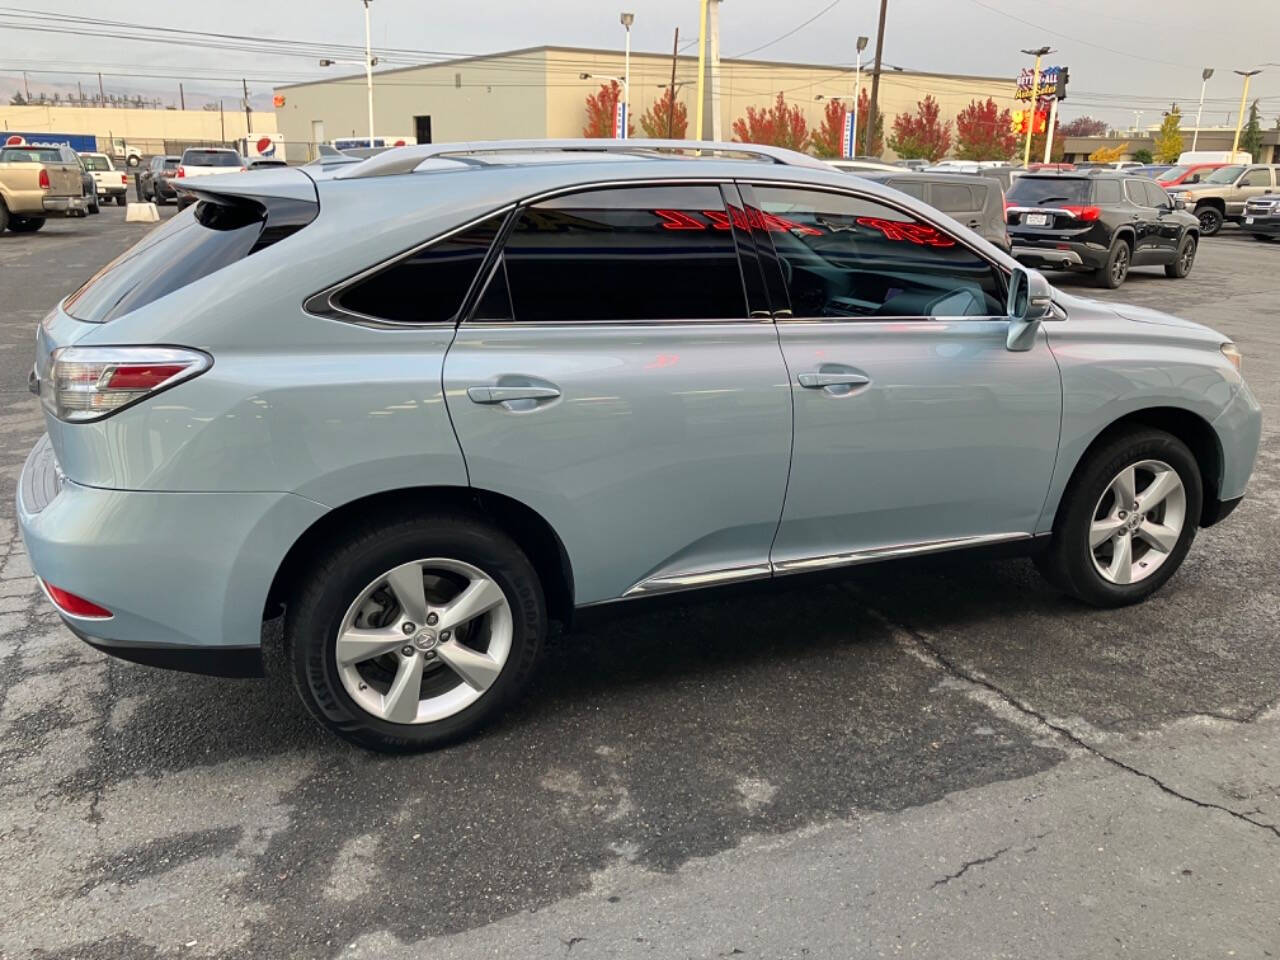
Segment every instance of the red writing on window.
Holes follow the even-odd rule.
[[[751,208],[746,211],[731,206],[729,212],[713,210],[698,211],[711,223],[704,223],[693,213],[670,209],[659,209],[652,212],[662,221],[661,226],[667,230],[729,230],[731,225],[740,229],[757,229],[781,232],[794,232],[809,235],[822,235],[821,229]]]
[[[942,248],[955,246],[954,240],[942,234],[930,225],[919,223],[895,221],[871,217],[858,217],[855,222],[859,225],[879,231],[889,240],[912,243],[918,245]]]

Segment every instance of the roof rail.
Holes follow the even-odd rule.
[[[429,159],[474,156],[487,154],[543,152],[631,154],[644,155],[680,151],[697,151],[703,154],[734,154],[769,160],[777,164],[808,167],[830,170],[830,166],[821,160],[799,152],[779,147],[746,143],[668,139],[542,139],[475,141],[416,145],[394,148],[372,157],[339,173],[335,179],[354,179],[414,172],[423,162]]]

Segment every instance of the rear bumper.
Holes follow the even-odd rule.
[[[1014,257],[1026,265],[1044,269],[1097,269],[1105,265],[1110,251],[1097,245],[1081,241],[1042,240],[1011,234]]]
[[[114,186],[104,185],[98,185],[97,192],[99,196],[109,196],[122,195],[127,192],[127,185],[121,185]]]
[[[1246,210],[1241,226],[1246,232],[1264,235],[1280,235],[1280,216],[1262,216],[1251,214]],[[1246,222],[1252,218],[1252,223]]]
[[[29,455],[18,486],[17,509],[19,524],[33,570],[44,581],[108,609],[113,615],[106,620],[59,613],[74,633],[100,649],[133,661],[221,675],[251,675],[254,671],[266,598],[274,575],[290,545],[326,510],[320,504],[288,493],[173,493],[111,490],[82,486],[62,477],[47,436]]]
[[[88,202],[84,196],[77,196],[73,197],[44,197],[42,201],[43,210],[47,214],[59,214],[68,215],[87,210]]]

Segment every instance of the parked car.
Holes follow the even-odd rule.
[[[1162,174],[1156,176],[1157,182],[1166,189],[1173,186],[1198,183],[1212,172],[1225,166],[1225,163],[1204,162],[1200,163],[1180,164],[1172,167]]]
[[[930,164],[929,160],[922,158],[912,158],[910,159],[901,159],[894,161],[893,165],[901,168],[905,168],[911,170],[919,170]]]
[[[986,162],[967,164],[956,161],[945,165],[940,165],[923,168],[920,172],[929,173],[966,173],[989,178],[996,181],[1000,184],[1001,190],[1007,192],[1013,180],[1024,171],[1009,164],[992,164]]]
[[[16,232],[35,232],[42,228],[48,216],[84,216],[87,208],[80,177],[81,171],[78,161],[68,159],[62,147],[21,145],[0,147],[0,234],[6,229]]]
[[[96,194],[99,200],[113,201],[119,206],[125,206],[127,201],[128,177],[126,173],[116,169],[110,157],[102,153],[81,153],[79,157],[82,164],[89,173],[94,183]]]
[[[1272,192],[1277,185],[1277,174],[1280,170],[1280,165],[1251,164],[1234,164],[1219,168],[1196,184],[1183,184],[1170,190],[1173,196],[1182,200],[1188,209],[1193,211],[1199,220],[1201,232],[1204,236],[1215,236],[1226,221],[1239,222],[1243,217],[1247,200]]]
[[[1135,176],[1149,177],[1158,181],[1162,175],[1173,168],[1174,164],[1146,164],[1127,168],[1126,172]]]
[[[1263,241],[1275,240],[1280,234],[1280,191],[1252,198],[1246,202],[1242,227],[1258,240]]]
[[[1113,288],[1123,283],[1131,266],[1163,265],[1167,277],[1184,279],[1193,267],[1201,226],[1152,180],[1112,171],[1091,170],[1073,175],[1054,173],[1027,174],[1016,180],[1007,198],[1008,229],[1016,259],[1034,267],[1092,272],[1098,286]]]
[[[248,159],[246,165],[248,170],[254,170],[275,167],[280,167],[287,166],[287,162],[281,159],[261,157]]]
[[[1077,165],[1069,162],[1058,162],[1052,163],[1034,162],[1029,164],[1025,168],[1026,172],[1073,172],[1078,169]],[[1085,163],[1079,164],[1079,170],[1087,169],[1092,165]]]
[[[176,173],[176,179],[183,182],[173,184],[177,188],[185,187],[187,180],[204,176],[225,174],[229,172],[244,172],[247,168],[245,161],[236,150],[221,148],[188,148],[183,154]],[[177,203],[180,209],[194,202],[194,198],[184,190],[178,189]]]
[[[153,202],[161,206],[178,197],[172,181],[176,177],[181,158],[175,155],[158,155],[150,158],[145,167],[140,168],[136,174],[135,191],[140,202]]]
[[[983,176],[948,172],[921,173],[899,170],[893,173],[873,173],[864,175],[869,179],[897,189],[947,214],[1007,253],[1011,248],[1006,226],[1004,207],[1004,194],[997,180]]]
[[[850,159],[835,158],[827,160],[830,165],[841,171],[861,175],[876,172],[900,172],[902,167],[884,163],[874,160],[854,158]]]
[[[52,309],[38,327],[33,375],[48,427],[22,469],[16,511],[32,569],[66,624],[94,647],[135,661],[216,673],[260,673],[263,618],[284,617],[280,653],[307,708],[327,729],[367,747],[397,752],[445,744],[495,716],[530,677],[551,620],[571,625],[575,609],[735,582],[760,581],[939,550],[987,547],[1031,552],[1051,582],[1086,602],[1106,608],[1144,600],[1179,569],[1198,528],[1219,522],[1242,499],[1259,444],[1261,415],[1231,340],[1209,328],[1151,310],[1072,297],[901,191],[842,174],[801,153],[738,143],[570,140],[403,147],[347,167],[274,170],[191,182],[196,207],[163,223]],[[703,151],[700,157],[653,154],[652,147]]]
[[[79,171],[82,195],[85,202],[85,213],[95,215],[100,213],[96,182],[78,153],[69,147],[61,147],[65,155],[73,159]]]

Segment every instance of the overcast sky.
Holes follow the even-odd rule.
[[[1241,79],[1230,72],[1280,60],[1280,3],[1274,0],[1122,2],[1106,0],[890,0],[883,59],[908,69],[1010,76],[1029,61],[1018,49],[1048,44],[1059,51],[1048,60],[1069,65],[1073,82],[1062,116],[1095,115],[1119,127],[1134,124],[1133,109],[1144,109],[1143,125],[1156,121],[1172,97],[1194,113],[1202,66],[1217,68],[1207,90],[1204,125],[1222,124],[1238,104]],[[544,44],[620,47],[624,37],[617,15],[622,8],[634,11],[633,50],[670,52],[673,28],[680,27],[682,46],[696,36],[698,0],[372,0],[374,47],[469,54]],[[14,30],[12,7],[0,7],[0,91],[5,101],[21,81],[20,70],[104,70],[107,90],[152,92],[176,102],[178,77],[184,77],[189,106],[204,97],[236,96],[230,78],[248,75],[258,103],[269,103],[270,80],[288,82],[325,75],[312,54],[294,57],[204,49],[132,40]],[[211,0],[128,4],[91,0],[16,0],[31,10],[270,38],[362,44],[363,18],[360,0]],[[724,0],[722,7],[722,56],[750,53],[751,58],[842,64],[853,63],[855,36],[869,34],[872,55],[879,0]],[[1271,66],[1253,82],[1249,98],[1261,97],[1265,126],[1272,126],[1280,112],[1280,66]],[[96,89],[97,77],[30,73],[32,89],[74,89],[76,79]],[[173,78],[127,78],[129,72],[172,73]],[[794,29],[829,6],[813,23]]]

